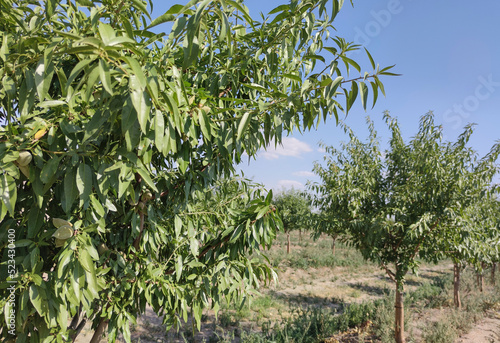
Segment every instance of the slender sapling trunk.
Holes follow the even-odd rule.
[[[396,286],[395,310],[395,339],[396,343],[405,343],[404,326],[404,312],[403,293],[402,295],[403,288],[402,281],[397,281]]]
[[[287,232],[287,254],[291,253],[290,252],[290,234],[291,233]]]
[[[456,263],[454,265],[454,304],[457,309],[461,309],[460,289],[460,264]]]
[[[496,265],[495,261],[493,264],[492,262],[491,273],[491,284],[494,285],[496,284],[495,277]]]

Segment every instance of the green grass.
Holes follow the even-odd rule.
[[[338,267],[346,267],[359,268],[366,265],[373,265],[365,261],[359,252],[355,249],[340,242],[336,242],[336,249],[335,254],[332,254],[332,239],[326,236],[316,241],[311,240],[307,233],[303,233],[303,240],[299,243],[298,232],[292,232],[291,237],[292,245],[290,254],[286,254],[286,235],[282,234],[279,235],[272,250],[266,252],[273,267],[289,267],[295,269],[303,269],[325,267],[331,268]]]

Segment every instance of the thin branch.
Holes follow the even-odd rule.
[[[381,267],[385,270],[388,275],[390,279],[396,283],[397,281],[396,282],[396,277],[394,276],[396,276],[385,264],[381,263]]]

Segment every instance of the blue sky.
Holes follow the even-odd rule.
[[[451,1],[396,0],[368,1],[355,0],[353,8],[347,0],[333,24],[337,31],[331,33],[363,45],[369,50],[376,62],[382,66],[397,64],[393,71],[404,75],[397,77],[385,77],[383,81],[387,96],[379,98],[376,106],[371,110],[364,111],[359,101],[344,121],[362,138],[366,137],[367,131],[364,116],[369,115],[374,121],[383,141],[387,140],[388,132],[381,119],[383,111],[389,110],[391,115],[398,118],[404,136],[409,138],[417,132],[420,117],[430,110],[434,111],[436,122],[443,125],[445,137],[453,141],[467,123],[478,123],[470,143],[483,157],[500,137],[500,46],[499,42],[500,24],[498,17],[500,10],[500,1],[489,0],[478,3],[463,0]],[[329,145],[336,145],[346,138],[333,119],[320,126],[318,130],[300,134],[296,132],[284,139],[284,146],[277,149],[270,148],[259,153],[256,159],[238,166],[247,176],[275,190],[292,187],[301,188],[310,180],[318,180],[311,173],[314,161],[322,161],[324,153],[318,149],[318,142],[322,141]],[[287,1],[269,0],[263,1],[245,1],[252,15],[256,17],[261,11],[265,13]],[[172,3],[155,1],[155,17],[163,13]],[[363,52],[352,56],[368,70],[369,62]]]

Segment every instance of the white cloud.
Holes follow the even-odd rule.
[[[304,188],[304,185],[301,183],[297,181],[293,180],[279,180],[277,184],[278,188],[291,189],[289,188],[302,189]]]
[[[276,159],[282,156],[301,157],[302,154],[314,151],[309,144],[292,137],[286,137],[282,139],[282,145],[278,145],[274,150],[274,141],[268,146],[267,150],[262,150],[261,155],[266,159]]]
[[[323,147],[319,147],[318,149],[317,147],[317,151],[321,153],[325,153],[326,151],[327,150]]]
[[[312,177],[316,175],[316,174],[310,171],[300,171],[292,173],[292,175],[296,176],[307,177]]]

